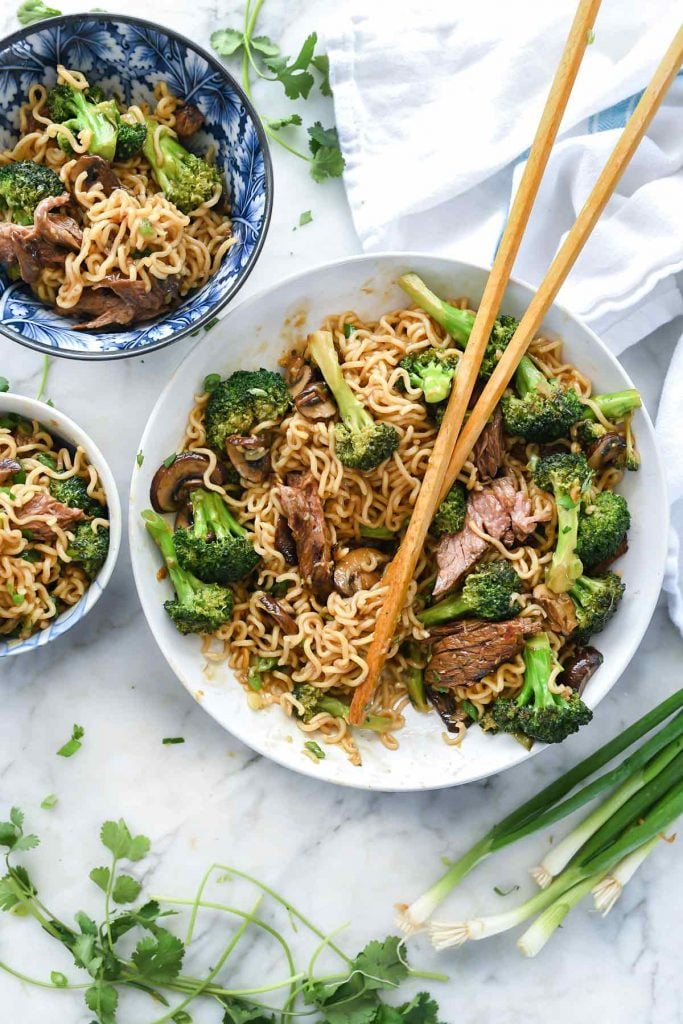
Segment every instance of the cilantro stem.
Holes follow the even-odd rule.
[[[198,982],[188,990],[187,997],[156,1020],[151,1024],[161,1024],[175,1017],[177,1013],[191,1003],[196,997],[204,992],[210,983],[220,970],[250,925],[259,906],[263,899],[263,895],[259,895],[251,911],[247,913],[215,965],[204,979]]]
[[[112,863],[105,893],[104,907],[105,925],[109,947],[112,953],[114,953],[114,946],[112,936],[111,928],[110,905],[114,882],[115,871],[118,858],[114,855],[112,859]]]
[[[50,358],[46,353],[43,359],[43,369],[38,391],[36,395],[36,401],[40,401],[45,391],[49,371],[51,363]]]
[[[255,0],[254,7],[251,11],[251,0],[247,1],[245,9],[244,32],[243,36],[244,40],[242,58],[242,83],[243,89],[248,98],[253,102],[250,75],[250,64],[263,79],[268,77],[261,74],[256,66],[250,47],[250,41],[255,25],[256,19],[264,0]],[[272,129],[268,118],[262,115],[262,122],[268,137],[287,151],[305,161],[310,163],[312,158],[301,152],[282,139],[277,132]]]
[[[83,983],[69,983],[65,985],[56,985],[51,982],[46,982],[29,976],[13,968],[5,962],[0,959],[0,969],[22,981],[32,985],[47,989],[68,990],[76,990],[89,988],[92,983],[91,981]]]

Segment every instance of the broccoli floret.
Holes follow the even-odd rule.
[[[109,547],[109,528],[101,524],[95,532],[89,523],[80,523],[75,526],[74,536],[67,549],[67,554],[73,561],[81,566],[91,581],[98,574],[106,559]]]
[[[175,592],[175,598],[165,601],[164,608],[181,634],[197,633],[202,634],[215,632],[222,625],[230,620],[233,608],[233,596],[230,589],[214,583],[204,583],[178,565],[172,530],[168,523],[150,509],[141,513],[147,529],[160,550]]]
[[[82,509],[88,516],[97,517],[104,515],[105,510],[102,504],[88,494],[86,481],[77,475],[62,480],[56,479],[50,479],[49,489],[52,496],[63,504],[73,508]]]
[[[131,124],[120,120],[118,127],[118,131],[116,143],[115,159],[121,161],[129,160],[141,152],[147,136],[147,124],[138,122]]]
[[[469,339],[476,315],[468,310],[460,310],[441,299],[428,288],[418,275],[411,273],[400,277],[399,283],[416,305],[427,312],[454,340],[458,344],[465,348]],[[496,319],[487,344],[479,372],[479,377],[485,380],[489,378],[517,328],[518,322],[515,318],[502,314]]]
[[[222,187],[222,179],[216,167],[210,165],[206,161],[185,149],[177,139],[166,129],[159,133],[157,140],[162,159],[160,165],[157,161],[157,149],[155,143],[155,136],[160,123],[152,118],[147,118],[148,131],[143,146],[143,152],[150,164],[153,177],[166,196],[181,212],[188,213],[194,210],[213,197],[217,189]]]
[[[576,439],[583,447],[588,448],[596,441],[602,438],[607,433],[606,428],[596,421],[588,419],[581,419],[575,426],[575,435]]]
[[[65,189],[58,175],[49,168],[29,160],[8,164],[0,168],[0,209],[9,209],[13,221],[18,224],[32,225],[35,208],[43,199],[62,195]]]
[[[630,514],[626,498],[607,490],[599,493],[590,502],[590,514],[582,510],[579,516],[577,543],[576,550],[585,570],[613,558],[630,526]]]
[[[461,591],[450,595],[440,602],[422,611],[418,617],[425,626],[429,627],[441,624],[465,615],[492,621],[501,621],[512,617],[519,612],[520,607],[514,596],[520,589],[520,579],[511,564],[505,560],[491,562],[483,565],[469,574]]]
[[[523,686],[517,698],[500,698],[494,702],[491,712],[494,721],[498,728],[509,733],[521,733],[532,739],[547,743],[560,742],[592,720],[592,712],[576,693],[567,699],[550,691],[548,684],[558,666],[547,633],[541,633],[527,640],[524,650],[525,673]]]
[[[619,423],[631,413],[642,406],[642,399],[637,389],[627,389],[622,391],[594,395],[590,396],[591,402],[595,403],[604,417],[611,423]],[[582,406],[582,418],[593,422],[596,418],[593,409],[589,406]]]
[[[188,528],[181,528],[175,531],[174,543],[179,565],[202,581],[208,583],[228,584],[240,580],[253,570],[260,560],[248,538],[247,531],[234,519],[220,494],[199,489],[192,492],[193,525]]]
[[[534,442],[549,443],[567,435],[571,426],[582,417],[584,407],[577,393],[572,389],[565,389],[557,380],[550,380],[539,370],[528,356],[523,356],[513,379],[518,396],[504,395],[501,404],[506,433]]]
[[[400,438],[395,426],[387,423],[376,423],[363,407],[343,376],[334,344],[333,335],[328,331],[315,331],[309,338],[309,351],[320,370],[335,399],[342,422],[335,424],[336,453],[341,463],[349,468],[367,471],[374,469],[392,455],[398,447]]]
[[[110,161],[115,158],[119,113],[114,100],[103,101],[100,87],[85,91],[75,90],[67,85],[57,85],[48,94],[47,101],[48,111],[52,120],[64,124],[76,137],[82,131],[89,131],[88,152]],[[58,145],[66,152],[71,152],[71,147],[65,137],[57,136]]]
[[[556,593],[567,592],[583,571],[582,563],[576,552],[579,512],[582,495],[590,485],[593,474],[584,456],[580,454],[559,453],[534,459],[529,463],[536,483],[541,489],[554,493],[557,511],[557,540],[551,563],[546,571],[546,585]]]
[[[463,486],[456,482],[438,507],[432,521],[431,526],[432,533],[438,537],[444,534],[458,533],[464,527],[467,503],[467,492]]]
[[[441,402],[448,398],[451,390],[452,381],[457,369],[458,359],[455,355],[442,353],[438,349],[431,347],[424,350],[407,355],[398,365],[408,374],[411,385],[422,390],[425,401],[430,404]]]
[[[569,592],[575,606],[578,625],[571,638],[583,644],[592,636],[602,631],[615,612],[622,598],[625,587],[617,573],[609,571],[597,577],[581,576],[574,584]]]
[[[220,451],[224,451],[226,439],[234,435],[249,435],[262,422],[280,420],[291,408],[291,397],[283,379],[278,373],[261,368],[255,371],[238,371],[219,383],[210,393],[205,412],[205,425],[208,444]]]
[[[294,713],[306,723],[310,722],[316,715],[324,712],[348,722],[349,705],[341,700],[328,694],[320,688],[310,684],[301,684],[294,687],[293,696],[303,708],[301,715],[296,708]],[[368,714],[360,727],[381,733],[389,730],[392,726],[392,720],[385,716]]]

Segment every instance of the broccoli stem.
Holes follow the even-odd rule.
[[[183,605],[191,600],[194,590],[190,575],[180,568],[177,561],[173,540],[173,532],[167,522],[151,510],[141,513],[147,530],[159,548],[163,558],[178,599]]]
[[[441,367],[435,366],[433,368],[425,367],[421,370],[422,382],[422,389],[425,401],[431,404],[443,401],[449,397],[451,389],[452,377],[450,373],[446,372]]]
[[[570,590],[583,571],[583,565],[576,552],[578,537],[579,503],[574,501],[566,491],[556,491],[557,523],[557,541],[552,560],[546,574],[546,584],[554,593],[564,593]]]
[[[206,539],[208,535],[212,534],[219,539],[225,539],[231,536],[246,537],[248,533],[232,516],[227,506],[218,492],[205,491],[200,489],[191,493],[194,521],[193,530],[198,539]]]
[[[529,357],[525,355],[521,359],[516,371],[514,381],[516,390],[520,398],[524,398],[529,392],[537,390],[544,390],[547,386],[548,382],[546,377],[538,368]]]
[[[349,718],[349,705],[342,701],[334,697],[327,695],[323,695],[318,699],[317,712],[326,712],[334,717],[343,719],[348,722]],[[387,717],[379,715],[367,714],[360,727],[381,733],[389,730],[392,725],[392,720]]]
[[[368,539],[387,540],[393,540],[396,538],[397,534],[383,526],[374,527],[361,524],[359,531],[361,536]]]
[[[430,705],[427,700],[424,683],[424,669],[420,663],[421,659],[419,647],[416,643],[411,642],[405,646],[407,657],[418,664],[408,664],[406,678],[406,686],[409,697],[413,706],[420,712],[426,712],[430,710]]]
[[[452,338],[464,347],[467,343],[471,333],[475,318],[474,314],[468,311],[458,309],[441,299],[427,287],[418,275],[411,273],[399,277],[399,284],[413,301],[417,305],[431,316],[439,325],[443,327]]]
[[[596,404],[605,418],[614,423],[618,422],[631,412],[642,406],[641,396],[636,389],[628,389],[617,392],[607,393],[591,396],[591,400]],[[595,412],[587,405],[582,418],[596,421]]]
[[[341,419],[352,429],[375,426],[372,418],[365,410],[343,376],[334,345],[332,333],[327,331],[316,331],[311,334],[309,341],[309,352],[320,370],[335,399]]]
[[[554,660],[553,653],[547,632],[542,632],[530,638],[525,644],[523,655],[525,666],[524,682],[516,702],[520,706],[526,706],[533,700],[534,707],[549,707],[556,703],[555,697],[548,688],[548,684],[553,668]]]
[[[74,91],[72,98],[73,105],[77,111],[76,117],[79,122],[79,130],[89,130],[92,134],[91,141],[88,146],[88,151],[110,161],[114,159],[117,136],[116,126],[110,121],[100,107],[90,103],[81,91]]]
[[[427,627],[434,626],[451,621],[453,619],[470,611],[470,605],[463,594],[459,592],[451,595],[434,605],[421,611],[418,616],[419,620]]]

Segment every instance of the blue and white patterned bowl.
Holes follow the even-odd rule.
[[[54,436],[74,447],[80,446],[84,449],[91,464],[97,471],[107,497],[110,537],[109,549],[104,565],[79,602],[62,613],[47,627],[24,640],[0,640],[0,657],[23,653],[42,646],[59,637],[82,620],[98,601],[112,575],[120,549],[122,522],[121,507],[118,492],[112,472],[102,453],[89,436],[75,422],[62,412],[42,402],[20,395],[7,393],[0,395],[0,415],[14,413],[28,420],[37,420]]]
[[[76,68],[129,102],[152,101],[155,83],[165,81],[173,93],[197,106],[206,118],[198,143],[200,152],[212,141],[217,148],[217,162],[225,174],[237,243],[229,250],[217,275],[167,315],[133,328],[116,331],[72,331],[68,321],[37,300],[24,285],[10,282],[0,271],[0,332],[11,339],[38,350],[73,358],[113,358],[140,354],[164,346],[194,332],[213,319],[241,287],[254,266],[263,245],[270,220],[273,188],[272,168],[264,130],[250,102],[228,71],[205,51],[173,31],[136,18],[105,13],[60,16],[25,28],[0,42],[0,149],[13,146],[18,136],[19,107],[32,83],[55,84],[57,63]]]

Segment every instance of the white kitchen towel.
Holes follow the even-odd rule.
[[[462,258],[486,265],[491,263],[576,6],[575,0],[527,0],[523,5],[492,0],[463,4],[442,0],[347,0],[326,32],[339,137],[346,160],[345,184],[356,228],[365,250],[408,249]],[[558,298],[586,320],[617,354],[683,312],[683,300],[674,275],[683,269],[683,78],[679,75]],[[513,273],[533,285],[539,283],[681,21],[677,0],[604,0],[563,123],[561,136],[553,151]],[[683,467],[678,480],[670,480],[672,499],[679,498],[667,582],[679,628],[683,629],[683,570],[677,552],[683,550]],[[682,466],[676,446],[681,429],[681,401],[674,396],[675,381],[668,379],[658,425],[662,444],[677,456],[667,462]],[[683,373],[683,341],[675,359]]]

